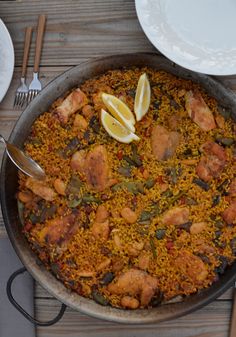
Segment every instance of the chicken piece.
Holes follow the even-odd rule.
[[[201,158],[199,163],[196,168],[196,172],[199,177],[206,182],[210,181],[214,178],[218,177],[219,175],[223,170],[226,164],[227,160],[227,155],[225,149],[221,146],[219,145],[214,142],[209,141],[204,144],[203,145],[201,149],[204,154]]]
[[[218,114],[215,118],[216,123],[218,127],[223,129],[225,125],[225,120],[223,116],[219,114],[219,116]]]
[[[235,198],[236,196],[236,178],[234,178],[230,184],[228,193],[229,193],[230,198]]]
[[[44,199],[48,201],[52,201],[55,199],[56,195],[56,194],[53,190],[53,189],[47,186],[45,181],[40,181],[30,177],[29,176],[26,180],[25,186],[32,191],[35,195],[39,196],[43,199]]]
[[[100,91],[92,95],[93,102],[95,109],[95,110],[100,111],[102,109],[106,109],[106,107],[104,103],[103,102],[102,97],[103,91]]]
[[[36,235],[40,243],[49,244],[54,244],[61,245],[64,241],[69,240],[69,239],[76,231],[74,226],[75,224],[76,216],[73,214],[71,214],[66,216],[62,217],[55,218],[47,221],[45,225],[42,229],[41,231],[36,231]],[[34,234],[34,231],[32,231],[32,234]]]
[[[189,116],[203,131],[209,131],[217,127],[216,126],[216,125],[213,114],[205,102],[199,91],[188,91],[185,95],[185,106]]]
[[[144,251],[139,255],[138,260],[138,264],[139,268],[143,270],[147,270],[149,266],[150,260],[151,258],[150,253],[149,253],[145,251]]]
[[[95,191],[100,192],[111,186],[110,183],[111,183],[110,176],[110,168],[109,166],[107,152],[105,146],[101,145],[96,145],[91,152],[89,152],[86,158],[85,169],[85,174],[87,183],[89,186],[89,188]]]
[[[101,222],[99,223],[106,221],[108,219],[109,215],[109,214],[105,206],[103,205],[99,205],[96,211],[95,220],[95,222]]]
[[[33,201],[33,193],[29,191],[22,191],[20,192],[19,192],[17,196],[19,200],[23,203],[29,203]]]
[[[76,130],[81,131],[85,131],[87,128],[88,127],[88,123],[85,118],[81,115],[80,114],[76,114],[73,125]]]
[[[222,215],[223,219],[225,220],[227,224],[231,224],[236,223],[236,200],[235,200],[231,202],[229,206],[225,209]]]
[[[115,257],[114,259],[113,257],[112,264],[112,271],[114,272],[118,272],[122,270],[124,266],[124,264],[125,264],[123,259],[120,257]]]
[[[163,215],[162,222],[166,225],[173,225],[177,226],[185,223],[189,221],[189,209],[186,207],[176,207],[169,210]]]
[[[61,195],[65,195],[66,193],[66,185],[61,179],[57,178],[58,179],[55,179],[54,183],[54,187],[57,193]]]
[[[122,307],[130,309],[137,309],[139,306],[139,302],[136,298],[128,296],[124,296],[123,298],[122,296],[121,303],[120,301]]]
[[[95,191],[100,192],[113,185],[117,183],[117,180],[110,177],[110,170],[107,153],[106,149],[104,145],[97,145],[87,154],[85,150],[81,150],[74,153],[71,160],[71,165],[72,169],[79,172],[83,175],[85,175],[86,181],[90,189]]]
[[[95,222],[93,223],[91,228],[93,236],[97,239],[99,240],[100,239],[106,241],[108,240],[110,231],[109,222],[110,221],[106,220],[103,222]]]
[[[158,160],[163,161],[164,161],[168,159],[173,156],[179,143],[180,139],[180,134],[177,132],[170,131],[172,132],[170,132],[162,126],[158,125],[153,128],[151,136],[151,141],[152,151],[154,155]]]
[[[89,102],[85,94],[78,88],[74,90],[62,101],[62,103],[58,106],[56,107],[55,112],[57,115],[59,119],[62,124],[66,124],[68,121],[70,116],[80,109]]]
[[[198,234],[202,232],[203,230],[207,229],[208,224],[205,222],[199,222],[197,223],[193,223],[190,228],[190,233],[193,234]]]
[[[121,215],[125,220],[127,223],[132,224],[136,222],[138,217],[137,218],[137,214],[128,207],[126,207],[121,210]]]
[[[168,119],[168,123],[169,127],[172,131],[176,131],[178,127],[181,123],[181,117],[178,115],[175,114],[171,116]]]
[[[147,306],[157,290],[158,284],[157,278],[149,275],[147,272],[137,269],[132,268],[119,276],[107,286],[108,290],[111,294],[121,295],[140,296],[140,303],[143,307]]]
[[[82,113],[84,117],[88,120],[90,120],[94,114],[94,108],[90,105],[86,104],[88,105],[85,105],[82,109]]]
[[[201,258],[187,251],[181,251],[178,256],[175,260],[174,263],[177,269],[184,276],[182,277],[186,277],[191,280],[191,282],[201,285],[203,281],[207,278],[208,274],[208,271],[206,266],[202,260],[201,259]]]
[[[70,164],[72,169],[79,172],[79,173],[83,174],[85,173],[86,155],[86,151],[84,150],[79,150],[81,151],[76,151],[72,156]]]

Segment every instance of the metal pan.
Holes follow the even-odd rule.
[[[0,179],[1,187],[1,200],[3,216],[9,237],[15,250],[22,262],[33,277],[51,294],[63,303],[75,309],[87,314],[98,318],[117,322],[130,323],[147,323],[163,321],[175,318],[191,312],[207,304],[216,298],[232,285],[236,272],[236,265],[235,263],[225,271],[225,273],[210,287],[198,293],[185,298],[182,302],[165,304],[155,308],[134,310],[136,311],[118,309],[107,306],[107,307],[102,306],[89,299],[84,298],[70,291],[45,268],[30,248],[28,243],[21,231],[21,227],[17,207],[15,195],[17,190],[17,169],[9,160],[5,154],[3,159]],[[92,60],[72,68],[58,77],[46,86],[42,91],[24,111],[17,122],[14,129],[11,134],[10,141],[21,147],[29,134],[31,126],[35,119],[42,113],[60,96],[73,87],[78,86],[86,80],[90,78],[101,74],[108,70],[125,67],[142,66],[148,66],[160,70],[164,70],[184,78],[190,79],[201,84],[210,95],[215,97],[222,106],[230,110],[235,121],[236,119],[236,96],[211,77],[202,74],[194,73],[178,66],[163,57],[152,54],[144,54],[131,54],[111,56]]]

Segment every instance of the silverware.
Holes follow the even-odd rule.
[[[45,179],[46,175],[44,171],[33,159],[26,155],[25,155],[23,151],[18,148],[14,145],[7,142],[1,134],[0,136],[0,142],[1,142],[5,145],[7,154],[14,164],[23,172],[27,175],[36,179],[41,179],[39,180]]]
[[[16,107],[20,107],[22,108],[27,101],[28,95],[28,88],[25,82],[27,67],[28,60],[30,47],[32,34],[33,28],[31,27],[27,27],[25,31],[24,51],[23,56],[22,69],[21,74],[21,78],[20,80],[21,84],[17,89],[15,95],[14,103],[13,106]]]
[[[29,87],[28,99],[28,103],[41,91],[42,87],[41,83],[38,78],[40,59],[41,54],[43,39],[46,21],[46,15],[40,15],[38,20],[37,33],[36,41],[35,58],[34,62],[33,79],[30,84]]]

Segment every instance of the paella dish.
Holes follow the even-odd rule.
[[[120,308],[132,309],[152,307],[199,292],[216,282],[225,269],[234,262],[236,254],[236,125],[227,110],[211,97],[197,84],[165,72],[146,67],[114,70],[86,81],[78,88],[74,88],[55,101],[49,109],[38,117],[32,125],[30,134],[24,144],[26,153],[39,163],[46,173],[46,180],[37,180],[19,173],[18,206],[22,230],[32,249],[42,262],[67,288],[81,296],[92,299],[100,304]]]

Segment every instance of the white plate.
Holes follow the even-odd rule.
[[[139,21],[145,33],[149,39],[157,49],[174,62],[184,67],[199,72],[214,75],[229,75],[236,74],[236,0],[136,0],[136,9]]]
[[[1,19],[0,20],[0,102],[1,102],[5,95],[8,89],[11,82],[12,77],[14,68],[14,50],[12,41],[9,33],[6,27]]]

